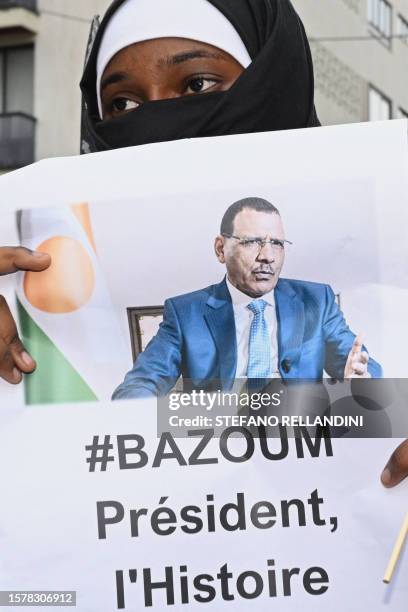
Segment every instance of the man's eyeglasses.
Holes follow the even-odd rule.
[[[247,250],[252,251],[257,251],[259,254],[263,248],[268,244],[276,252],[280,252],[284,250],[286,244],[294,244],[288,240],[272,239],[267,240],[259,237],[250,238],[245,237],[241,237],[229,234],[222,234],[223,237],[231,239],[237,240],[242,247]]]

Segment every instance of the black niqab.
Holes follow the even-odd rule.
[[[102,36],[107,24],[114,13],[125,0],[115,0],[108,10],[96,35],[92,50],[88,59],[81,84],[86,108],[84,116],[86,136],[91,152],[186,138],[227,135],[310,127],[319,125],[314,106],[314,83],[312,59],[308,42],[303,25],[289,0],[209,0],[232,24],[242,39],[253,61],[228,91],[186,96],[176,99],[147,102],[134,111],[113,119],[101,120],[99,116],[96,93],[96,59]]]

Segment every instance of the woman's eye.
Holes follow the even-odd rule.
[[[201,77],[197,77],[190,80],[187,84],[187,93],[201,93],[209,89],[214,86],[218,82],[214,79],[212,79]]]
[[[124,113],[128,112],[137,108],[138,108],[139,104],[138,102],[131,100],[127,98],[116,98],[112,103],[112,108],[113,112]]]

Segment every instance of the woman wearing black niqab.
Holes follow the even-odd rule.
[[[302,128],[319,125],[314,106],[314,83],[311,53],[303,25],[289,0],[206,0],[230,22],[245,46],[251,61],[229,90],[204,94],[184,96],[166,100],[146,101],[133,111],[118,117],[102,119],[98,102],[97,78],[98,55],[106,32],[119,9],[127,2],[137,2],[137,0],[115,0],[108,10],[97,32],[81,83],[86,109],[83,122],[90,151],[97,151],[186,138],[214,136]],[[195,0],[190,0],[192,8]],[[175,13],[174,20],[180,16]]]

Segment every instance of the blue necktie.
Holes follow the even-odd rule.
[[[246,307],[255,314],[250,329],[248,369],[247,374],[248,379],[266,379],[270,377],[271,355],[271,344],[268,327],[264,314],[267,303],[263,300],[255,300]]]

